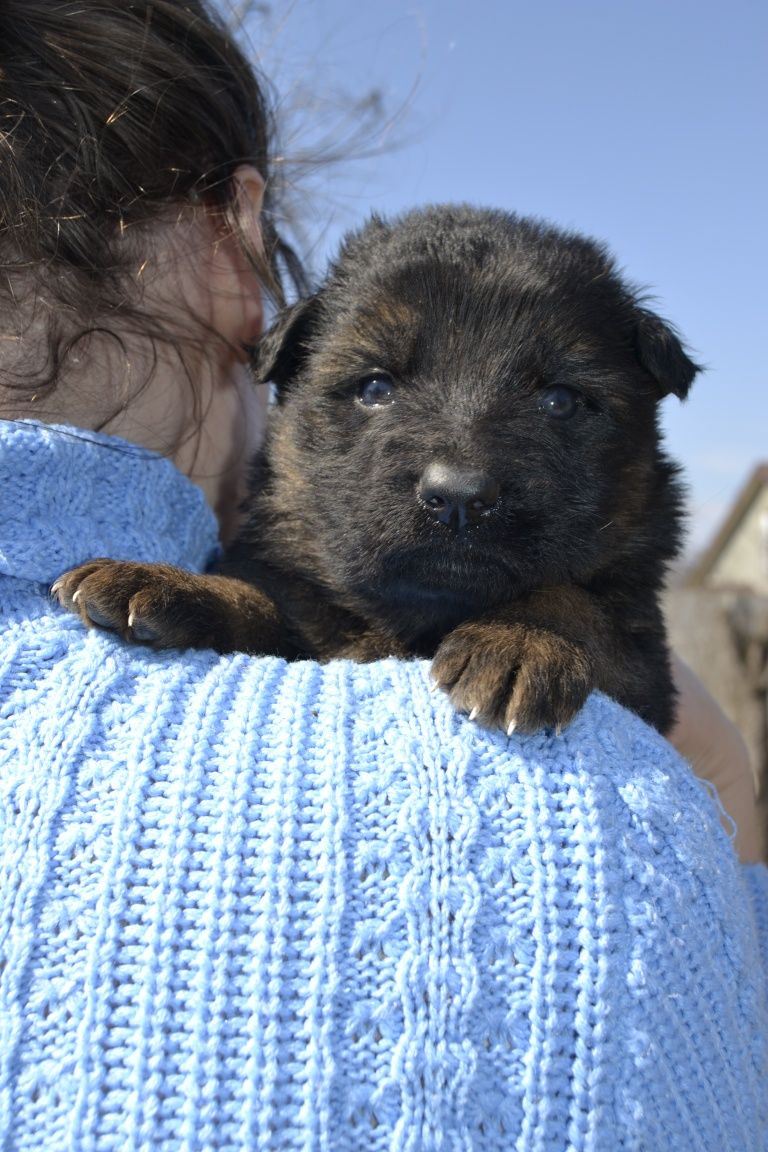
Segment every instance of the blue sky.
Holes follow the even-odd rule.
[[[695,357],[708,366],[685,405],[665,400],[664,420],[669,448],[685,465],[691,493],[691,550],[705,543],[756,462],[768,459],[768,376],[764,344],[768,343],[768,152],[765,127],[768,109],[768,7],[763,0],[642,0],[384,0],[287,0],[248,20],[252,42],[288,104],[298,88],[313,101],[304,121],[333,136],[340,128],[334,92],[358,98],[375,88],[392,123],[385,134],[390,151],[319,172],[307,184],[301,212],[319,270],[345,229],[363,220],[371,209],[388,213],[428,201],[463,200],[535,214],[606,240],[631,280],[651,288],[659,311],[678,326]],[[287,139],[288,154],[309,140]]]

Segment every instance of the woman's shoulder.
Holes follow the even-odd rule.
[[[619,1147],[643,1108],[648,1147],[664,1147],[673,1106],[664,1070],[672,1067],[706,1123],[715,1123],[703,1103],[731,1078],[743,1087],[727,1118],[734,1149],[764,1120],[759,1087],[765,1068],[764,977],[755,929],[761,878],[745,883],[708,793],[663,738],[604,696],[594,695],[569,729],[526,737],[486,731],[454,712],[422,662],[297,663],[202,652],[153,652],[83,627],[40,594],[37,612],[10,620],[0,673],[0,774],[8,821],[4,857],[23,896],[12,907],[39,906],[34,971],[49,975],[48,941],[68,947],[101,1005],[101,976],[79,956],[75,926],[96,934],[113,971],[139,972],[140,984],[179,979],[178,963],[204,966],[208,948],[225,958],[253,954],[251,975],[232,965],[224,982],[205,991],[217,1014],[246,1032],[276,995],[272,1039],[287,1060],[304,1060],[293,1023],[311,1013],[331,1061],[351,1084],[370,1074],[369,1048],[398,1074],[362,1092],[378,1123],[395,1127],[405,1094],[441,1109],[441,1125],[485,1133],[491,1116],[509,1133],[545,1098],[547,1146],[562,1147],[573,1117],[608,1115]],[[154,960],[167,921],[176,942],[159,969]],[[427,1032],[442,1037],[440,1067],[431,1068]],[[179,1027],[192,1027],[197,1002],[179,1006]],[[272,1068],[259,1063],[252,1075],[268,1086]],[[139,1025],[125,1043],[141,1044]],[[16,930],[33,938],[26,918]]]
[[[3,579],[3,652],[0,685],[4,716],[21,725],[67,723],[72,741],[76,732],[100,733],[106,747],[143,738],[146,754],[166,758],[172,745],[181,767],[180,745],[204,742],[223,763],[295,753],[316,763],[340,757],[354,772],[400,775],[405,786],[437,803],[440,789],[458,772],[479,803],[499,805],[498,820],[506,826],[522,812],[537,824],[537,837],[553,836],[548,852],[564,859],[573,855],[574,835],[593,836],[595,849],[608,842],[620,853],[622,844],[644,840],[657,863],[672,852],[686,857],[686,867],[707,866],[710,854],[721,850],[725,837],[716,827],[718,811],[712,796],[661,736],[610,699],[595,693],[575,722],[560,735],[548,730],[526,737],[485,730],[453,710],[444,694],[434,690],[426,662],[385,660],[370,664],[297,662],[202,651],[154,651],[96,629],[89,630],[28,582]]]

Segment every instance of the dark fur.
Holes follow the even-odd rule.
[[[606,691],[663,731],[670,727],[674,701],[659,596],[666,565],[680,547],[681,497],[676,469],[659,448],[658,403],[669,392],[684,398],[697,370],[671,329],[643,305],[598,243],[502,212],[439,207],[411,213],[392,224],[376,218],[346,242],[320,291],[281,315],[259,348],[259,376],[276,384],[277,398],[265,448],[256,461],[244,528],[219,570],[233,581],[99,561],[57,583],[59,594],[86,618],[159,645],[191,644],[301,657],[371,659],[390,654],[433,657],[433,674],[459,707],[488,723],[528,730],[567,723],[594,687]],[[434,465],[478,472],[493,479],[495,500],[462,529],[439,521],[425,502],[424,474]],[[360,402],[360,383],[379,371],[394,380],[394,402],[373,408]],[[549,389],[575,388],[579,402],[570,418],[558,418],[541,406]]]

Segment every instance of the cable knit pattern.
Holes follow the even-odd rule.
[[[163,560],[201,570],[216,546],[215,524],[200,494],[166,462],[115,440],[30,424],[0,425],[0,835],[0,1147],[5,1152],[492,1152],[764,1152],[768,1147],[768,871],[738,866],[711,798],[665,741],[611,701],[596,695],[565,734],[512,739],[484,732],[452,712],[420,663],[314,664],[199,653],[154,653],[84,628],[50,601],[46,589],[65,567],[94,555]]]

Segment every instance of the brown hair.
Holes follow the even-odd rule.
[[[87,334],[127,325],[158,340],[169,339],[160,322],[142,309],[128,278],[136,275],[137,247],[125,241],[126,235],[139,236],[177,205],[203,203],[215,206],[240,240],[268,292],[281,305],[285,273],[301,292],[305,285],[300,263],[275,230],[271,148],[273,125],[264,84],[226,27],[203,0],[2,0],[0,7],[0,307],[18,308],[19,299],[46,296],[47,363],[24,374],[23,385],[42,393],[55,389],[66,355]],[[248,244],[232,179],[236,167],[253,163],[267,182],[263,221],[264,253]]]

